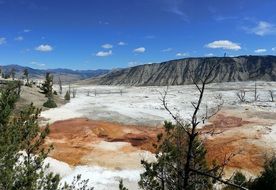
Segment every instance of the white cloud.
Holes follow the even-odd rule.
[[[30,64],[41,67],[45,67],[46,65],[45,64],[34,61],[33,60]]]
[[[128,61],[128,66],[131,67],[137,66],[140,65],[151,64],[154,62],[142,62],[134,61],[130,61],[129,63]]]
[[[185,57],[189,55],[188,53],[177,53],[176,56],[179,57]]]
[[[53,47],[47,44],[43,44],[39,45],[39,46],[34,49],[41,52],[49,52],[53,51]]]
[[[257,25],[257,26],[249,28],[247,27],[244,28],[247,32],[255,34],[260,36],[271,35],[276,34],[276,27],[275,25],[265,21],[260,21]]]
[[[113,45],[109,44],[106,44],[102,45],[102,48],[108,49],[112,49],[113,47]]]
[[[166,11],[174,14],[180,17],[183,21],[188,22],[189,22],[189,19],[186,13],[184,12],[183,7],[185,5],[181,4],[183,3],[183,1],[175,0],[167,0],[166,2],[165,0],[166,6]]]
[[[206,45],[206,47],[214,49],[218,49],[218,48],[230,50],[234,50],[236,51],[241,49],[241,46],[239,44],[232,42],[228,40],[217,40],[219,41],[215,41],[210,43]]]
[[[127,45],[125,42],[121,41],[117,44],[120,46],[124,46]]]
[[[268,50],[264,49],[257,49],[253,52],[258,53],[264,53]]]
[[[113,55],[112,54],[112,50],[108,50],[110,51],[100,51],[96,53],[96,56],[101,57],[105,57]]]
[[[28,33],[32,31],[29,29],[24,29],[23,31],[24,33]]]
[[[147,50],[143,47],[140,47],[135,49],[134,48],[133,52],[138,53],[143,53]]]
[[[23,41],[24,40],[23,36],[19,36],[14,39],[16,41]]]
[[[0,45],[2,45],[6,43],[6,38],[2,37],[0,37]]]
[[[110,23],[106,21],[99,21],[98,23],[101,25],[108,25]]]
[[[174,49],[170,48],[166,48],[168,49],[163,49],[162,52],[170,52]]]
[[[213,57],[215,55],[213,53],[209,53],[204,55],[207,57]]]
[[[275,51],[276,51],[276,47],[274,47],[270,50]]]

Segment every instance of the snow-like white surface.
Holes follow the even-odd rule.
[[[100,190],[117,190],[119,185],[119,180],[122,179],[128,183],[132,183],[132,190],[134,185],[136,188],[134,189],[137,189],[137,182],[139,181],[141,171],[137,170],[111,170],[99,167],[77,166],[74,170],[69,176],[63,178],[61,182],[65,182],[70,183],[73,179],[74,177],[81,173],[82,179],[89,179],[88,186],[91,187],[95,187],[95,189]]]
[[[78,166],[74,168],[69,166],[65,163],[56,160],[51,158],[47,158],[45,162],[50,164],[49,172],[53,172],[61,175],[62,178],[61,183],[62,184],[66,183],[71,184],[71,183],[77,175],[81,174],[81,180],[89,180],[88,187],[94,187],[98,190],[113,190],[118,189],[119,182],[120,178],[124,180],[125,184],[133,189],[139,189],[137,184],[140,178],[141,170],[113,170],[95,166]]]
[[[73,172],[73,168],[66,163],[64,162],[59,161],[50,157],[47,157],[44,162],[45,165],[49,164],[49,166],[48,170],[52,172],[58,173],[61,177],[64,177],[68,175]]]
[[[94,148],[102,150],[115,151],[117,151],[126,146],[130,144],[126,142],[113,142],[101,141],[100,143],[93,145]]]
[[[70,102],[58,108],[52,109],[42,112],[41,116],[45,118],[47,122],[51,123],[60,120],[84,117],[91,119],[112,121],[130,124],[157,125],[161,123],[165,120],[172,120],[170,115],[164,109],[162,105],[160,92],[162,94],[167,87],[129,87],[107,86],[74,86],[77,90],[77,94],[76,98],[72,98]],[[204,95],[203,103],[200,111],[200,115],[204,115],[208,106],[208,112],[216,107],[220,100],[216,99],[216,96],[221,95],[224,102],[224,106],[241,106],[247,109],[272,112],[276,112],[276,102],[270,102],[269,89],[274,91],[276,97],[276,82],[260,82],[259,80],[258,85],[259,102],[254,102],[254,88],[255,82],[241,82],[213,84],[208,85]],[[71,182],[74,176],[81,174],[83,179],[89,179],[89,185],[101,190],[109,190],[118,189],[119,179],[124,179],[125,184],[132,189],[137,189],[137,182],[139,181],[141,170],[114,170],[93,166],[78,166],[74,168],[54,160],[48,160],[51,165],[51,170],[59,173],[63,176],[62,181]],[[196,102],[198,97],[198,92],[194,85],[187,85],[185,86],[175,86],[169,87],[169,92],[167,97],[168,105],[173,113],[177,113],[184,119],[190,119],[193,109],[191,102]],[[98,144],[99,148],[109,149],[113,151],[120,148],[125,145],[119,143],[115,145],[106,142]],[[246,90],[246,103],[240,103],[236,94],[241,89]],[[276,127],[274,124],[270,133],[265,136],[269,143],[276,138]],[[123,94],[101,94],[101,92],[119,92],[123,89]],[[96,89],[97,96],[91,92]],[[90,96],[86,96],[88,91],[91,91]],[[64,92],[66,92],[66,87],[64,87]]]
[[[163,93],[166,89],[166,87],[133,87],[111,86],[76,86],[73,88],[77,89],[77,94],[76,98],[72,98],[70,102],[58,108],[42,112],[42,117],[49,119],[46,121],[51,123],[60,120],[82,117],[86,117],[90,119],[120,122],[128,124],[157,125],[161,123],[165,120],[171,120],[171,116],[164,109],[160,99],[161,97],[160,93]],[[276,97],[276,82],[264,82],[258,81],[257,85],[260,102],[253,102],[254,98],[254,88],[255,82],[238,82],[211,84],[207,85],[200,113],[201,115],[205,115],[206,105],[209,111],[213,108],[215,108],[220,101],[216,97],[221,94],[225,106],[228,106],[240,104],[236,94],[240,89],[244,89],[246,92],[246,101],[251,103],[245,103],[241,106],[252,106],[258,109],[276,112],[276,107],[275,102],[269,102],[270,97],[268,90],[274,90],[275,95]],[[186,85],[184,86],[173,86],[169,87],[167,98],[168,105],[174,114],[178,113],[183,119],[190,119],[193,109],[191,102],[196,102],[199,94],[194,85]],[[120,92],[121,89],[124,94],[101,94],[101,92]],[[90,95],[86,96],[88,91],[90,91]],[[96,89],[97,95],[93,94]],[[64,87],[64,92],[66,91],[66,87]]]

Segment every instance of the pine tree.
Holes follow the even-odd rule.
[[[28,69],[24,69],[23,74],[26,78],[27,82],[26,81],[26,86],[27,86],[31,85],[29,83],[29,74]]]
[[[265,189],[275,190],[276,188],[276,158],[274,155],[270,160],[266,161],[263,172],[261,172],[260,176],[259,176],[254,180],[250,186],[250,189],[253,190],[267,190]]]
[[[41,93],[45,94],[46,97],[51,98],[52,96],[53,87],[52,89],[53,83],[53,77],[50,73],[46,73],[45,80],[43,84],[42,84],[40,88],[41,92]]]
[[[70,98],[70,92],[68,91],[66,91],[66,93],[64,97],[64,98],[66,101],[70,101],[71,96]]]
[[[45,165],[44,161],[52,147],[48,147],[42,146],[46,137],[49,132],[49,126],[41,129],[38,125],[38,117],[41,110],[34,107],[32,104],[28,106],[18,114],[13,114],[15,103],[19,96],[16,92],[15,88],[9,86],[6,88],[1,88],[0,91],[0,190],[80,190],[92,189],[87,187],[88,180],[81,181],[80,174],[70,185],[66,184],[60,184],[60,176],[53,173],[46,172],[49,165]]]
[[[148,162],[144,160],[142,161],[145,171],[141,176],[139,184],[142,189],[149,190],[168,190],[183,189],[184,181],[183,177],[185,169],[185,162],[187,154],[187,135],[185,131],[179,126],[173,124],[169,122],[165,122],[164,126],[165,130],[164,134],[158,135],[158,140],[157,151],[155,155],[156,159],[156,162]],[[208,168],[205,158],[206,151],[200,142],[201,141],[197,140],[193,147],[192,154],[197,155],[192,158],[191,164],[195,168],[199,168],[207,172]],[[210,180],[206,177],[199,176],[193,173],[188,184],[192,184],[187,189],[210,189],[212,185]]]
[[[212,183],[218,182],[245,190],[248,189],[238,184],[233,183],[228,180],[223,179],[223,169],[228,162],[232,155],[220,164],[214,162],[213,166],[208,166],[205,158],[206,152],[203,143],[200,138],[200,131],[197,129],[199,124],[202,122],[199,118],[198,113],[201,106],[206,85],[211,82],[214,75],[213,71],[219,69],[219,65],[210,63],[209,66],[210,68],[208,73],[204,77],[200,78],[197,77],[197,71],[189,72],[191,74],[191,78],[199,93],[197,101],[191,103],[194,109],[190,121],[184,121],[178,114],[174,114],[169,108],[166,99],[168,93],[168,89],[163,93],[161,98],[164,108],[173,118],[176,124],[165,122],[165,133],[158,135],[158,140],[159,144],[157,146],[156,161],[152,162],[142,161],[145,171],[141,176],[139,184],[142,189],[149,190],[199,190],[212,189]]]

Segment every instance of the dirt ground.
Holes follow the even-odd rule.
[[[31,87],[23,86],[22,85],[21,90],[20,98],[16,104],[17,111],[18,110],[20,110],[26,106],[31,104],[32,102],[36,108],[42,108],[42,111],[47,110],[49,109],[44,107],[43,106],[43,102],[44,104],[47,100],[47,99],[44,94],[40,93],[40,89],[35,86]],[[66,103],[65,102],[63,99],[56,95],[54,95],[54,101],[58,104],[56,105],[60,106]]]

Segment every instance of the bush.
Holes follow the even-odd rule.
[[[54,101],[54,99],[53,101],[50,97],[43,105],[44,107],[51,108],[56,108],[57,106],[57,105]]]
[[[67,91],[64,97],[66,99],[64,100],[70,101],[70,95],[69,91]]]
[[[250,188],[248,189],[255,190],[275,190],[276,188],[276,157],[274,156],[273,155],[272,159],[266,161],[263,172],[261,172],[260,176],[257,177],[253,182]]]
[[[28,87],[32,88],[32,83],[26,83],[25,86]]]
[[[56,91],[53,92],[54,95],[58,95]]]
[[[238,171],[238,173],[237,171],[233,177],[232,182],[233,183],[237,185],[243,186],[244,187],[248,187],[248,183],[249,183],[246,178],[244,174]],[[223,190],[238,190],[238,188],[234,187],[228,185],[228,187],[227,185],[224,189],[223,187]]]

